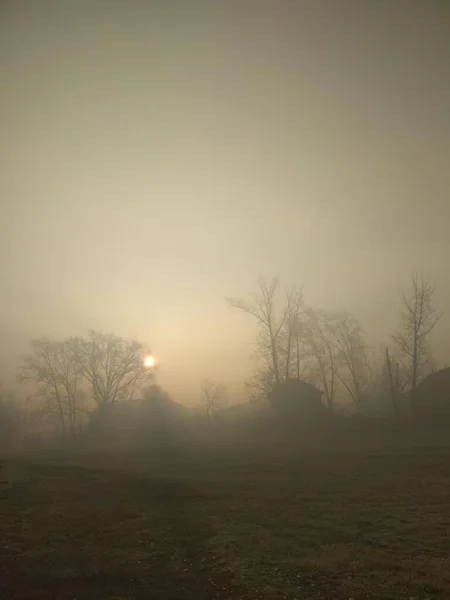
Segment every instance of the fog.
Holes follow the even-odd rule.
[[[191,405],[205,376],[223,381],[237,400],[250,371],[253,334],[252,324],[228,311],[224,298],[250,294],[258,274],[278,275],[285,284],[302,284],[309,304],[324,308],[348,310],[359,316],[372,343],[381,343],[396,325],[396,289],[416,269],[439,281],[439,301],[443,307],[449,300],[448,257],[450,126],[448,118],[450,87],[446,58],[450,50],[447,2],[282,2],[234,2],[62,3],[47,1],[36,3],[2,3],[1,34],[2,93],[1,262],[2,291],[1,330],[2,379],[7,381],[31,337],[80,334],[92,328],[137,338],[151,345],[161,362],[160,381]],[[450,324],[442,320],[435,351],[444,359]]]
[[[450,306],[450,3],[446,0],[105,0],[5,0],[0,3],[0,204],[0,597],[39,600],[110,599],[160,600],[389,599],[450,598],[449,554]]]

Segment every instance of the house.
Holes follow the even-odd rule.
[[[421,419],[441,421],[450,420],[450,366],[430,374],[422,381],[410,395],[411,414],[414,418]]]
[[[276,413],[290,417],[301,417],[303,421],[306,418],[316,418],[322,416],[326,413],[326,409],[322,401],[323,392],[307,382],[300,379],[291,379],[283,383],[269,393],[268,398],[272,408]]]
[[[184,434],[186,424],[190,413],[186,407],[172,400],[168,394],[157,385],[153,385],[142,391],[142,397],[131,400],[108,404],[92,412],[89,429],[91,434],[107,442],[111,440],[115,443],[126,442],[130,444],[159,443],[173,442],[174,439]]]

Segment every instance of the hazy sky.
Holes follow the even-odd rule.
[[[450,307],[450,5],[447,0],[271,0],[66,1],[11,1],[1,3],[0,57],[2,90],[1,95],[0,335],[2,371],[12,367],[31,336],[77,334],[94,327],[149,342],[161,362],[161,381],[182,400],[193,401],[203,377],[217,378],[237,390],[248,372],[252,335],[251,323],[226,307],[225,298],[250,292],[259,273],[304,284],[306,300],[315,306],[351,309],[361,318],[371,341],[383,341],[395,325],[397,286],[416,268],[439,280],[440,308]],[[446,316],[436,340],[441,353],[450,337],[450,316]]]

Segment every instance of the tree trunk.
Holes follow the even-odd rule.
[[[58,390],[57,392],[56,390],[56,400],[58,408],[58,412],[59,414],[61,425],[64,435],[67,435],[67,429],[65,421],[63,409]]]
[[[287,382],[290,377],[290,370],[291,350],[291,333],[289,331],[289,333],[287,344],[286,359],[285,378],[285,382],[286,380]]]
[[[418,335],[414,334],[413,345],[412,371],[412,383],[411,387],[413,392],[415,390],[417,385],[418,364],[418,349],[417,347],[418,343],[417,336]]]
[[[276,342],[272,334],[271,335],[271,349],[273,366],[276,385],[277,389],[279,387],[280,383],[280,376],[279,372],[278,359],[276,346]]]
[[[332,409],[332,399],[331,397],[327,379],[326,371],[323,365],[324,364],[320,364],[320,368],[323,384],[325,396],[328,408]]]
[[[389,354],[389,350],[390,349],[386,348],[386,361],[389,379],[391,398],[395,416],[397,419],[399,416],[398,407],[397,403],[396,392],[394,384],[392,372],[390,358]]]

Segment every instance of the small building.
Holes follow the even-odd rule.
[[[269,393],[268,398],[273,410],[280,414],[292,418],[299,417],[303,420],[311,418],[315,419],[322,416],[326,413],[326,409],[322,401],[323,392],[307,382],[300,379],[292,379],[283,383]]]
[[[91,413],[91,419],[88,431],[93,437],[106,443],[117,444],[123,443],[129,446],[157,443],[158,444],[171,443],[185,434],[189,412],[187,408],[171,399],[169,395],[163,389],[156,385],[152,385],[141,392],[143,397],[109,404],[97,409]]]
[[[450,421],[450,368],[448,367],[430,374],[422,381],[410,395],[411,414],[413,418],[437,421]]]

